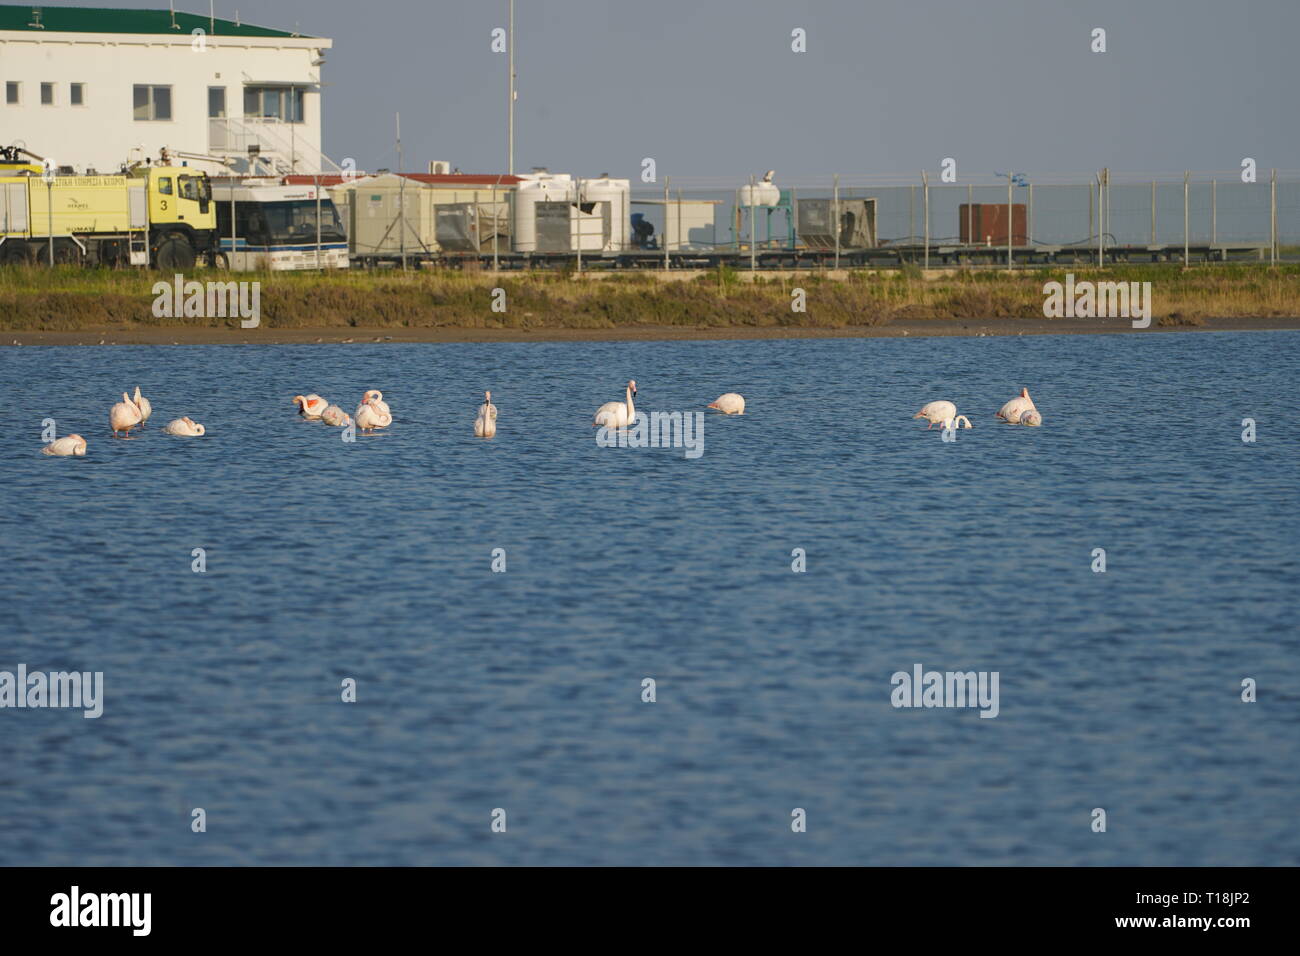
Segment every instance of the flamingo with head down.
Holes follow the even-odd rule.
[[[305,396],[301,395],[294,396],[292,403],[298,407],[299,413],[305,420],[319,420],[328,404],[325,399],[313,393]]]
[[[1021,417],[1026,411],[1037,410],[1026,388],[1022,388],[1019,396],[1010,400],[999,410],[996,417],[1010,424],[1019,424]]]
[[[968,429],[973,426],[965,415],[958,415],[955,404],[948,401],[936,401],[926,404],[913,418],[929,420],[928,431],[936,424],[940,424],[946,429],[960,427]]]
[[[196,437],[203,436],[206,431],[205,426],[192,420],[187,416],[172,421],[163,429],[166,434],[185,437]]]
[[[727,415],[737,414],[743,415],[745,410],[745,399],[738,393],[724,393],[706,407],[718,410]]]
[[[44,455],[65,457],[70,456],[86,456],[87,442],[82,436],[74,433],[54,441],[41,448]]]

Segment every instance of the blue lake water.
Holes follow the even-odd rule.
[[[0,583],[0,669],[103,671],[104,714],[93,721],[72,710],[0,709],[0,864],[883,864],[1212,865],[1300,863],[1300,520],[1297,516],[1299,334],[1152,334],[695,343],[8,348],[0,351],[9,410],[0,429],[0,475],[6,495]],[[746,395],[746,416],[706,418],[704,455],[689,461],[678,448],[597,448],[590,415],[632,377],[641,410],[696,411],[725,390]],[[891,674],[925,669],[999,672],[1001,712],[992,720],[971,709],[894,709]],[[382,388],[397,420],[388,433],[344,443],[339,430],[297,420],[289,399],[312,390],[351,410],[368,387]],[[136,441],[111,440],[106,415],[121,391],[141,384],[154,419]],[[949,443],[910,416],[934,398],[952,399],[976,426]],[[992,414],[1025,385],[1045,417],[1040,429],[997,425]],[[41,421],[89,439],[86,459],[41,456]],[[475,440],[472,419],[486,387],[501,411],[496,439]],[[208,426],[204,439],[168,438],[160,426],[184,414]],[[192,807],[207,811],[207,833],[190,832]],[[807,833],[791,832],[792,808],[807,810]],[[1258,681],[1258,702],[1241,702],[1243,678]],[[357,680],[357,703],[340,701],[343,679]],[[1242,442],[1242,418],[1257,421],[1257,442]],[[206,549],[207,572],[191,571],[193,548]],[[491,832],[493,808],[506,810],[507,832]],[[642,702],[642,678],[656,680],[657,701]],[[1093,548],[1106,549],[1106,573],[1093,573]],[[806,573],[791,571],[794,548],[806,550]],[[1096,807],[1107,811],[1107,832],[1090,829]],[[506,572],[490,570],[495,548],[506,550]]]

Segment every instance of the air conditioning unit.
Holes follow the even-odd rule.
[[[428,172],[432,175],[448,175],[451,171],[451,166],[449,162],[445,161],[430,161],[428,165]]]

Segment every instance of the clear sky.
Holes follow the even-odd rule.
[[[836,172],[858,175],[912,173],[954,156],[964,177],[1012,168],[1039,175],[1093,171],[1103,166],[1126,171],[1235,170],[1247,155],[1262,168],[1300,169],[1299,70],[1300,0],[565,0],[516,0],[517,171],[538,165],[576,174],[636,177],[642,157],[655,157],[660,176],[741,178],[774,167],[784,182]],[[363,170],[396,165],[393,116],[400,109],[407,169],[423,170],[429,159],[446,159],[463,171],[503,171],[506,163],[506,56],[490,51],[491,30],[506,23],[507,0],[216,0],[216,15],[334,39],[325,69],[324,149],[336,162],[351,156]],[[1106,29],[1107,52],[1090,51],[1094,27]],[[207,0],[178,0],[177,8],[206,15]],[[118,7],[165,8],[161,0],[119,0]],[[806,53],[791,52],[793,29],[806,30]],[[113,5],[108,0],[53,5]]]

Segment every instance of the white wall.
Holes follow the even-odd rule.
[[[331,41],[318,38],[207,38],[205,51],[196,52],[189,37],[54,33],[34,38],[30,32],[0,32],[0,133],[5,145],[22,140],[31,151],[80,170],[90,166],[101,172],[115,171],[137,145],[155,159],[161,148],[209,154],[208,86],[226,86],[226,116],[242,119],[244,87],[262,81],[308,86],[304,99],[304,122],[293,125],[293,140],[301,146],[300,171],[315,171],[321,140],[320,68],[310,65],[319,50],[329,49]],[[172,121],[138,121],[133,118],[133,87],[137,84],[172,86]],[[22,82],[20,105],[5,102],[4,83],[14,80]],[[40,105],[40,83],[55,82],[55,100],[52,106]],[[70,106],[69,83],[84,83],[84,106]],[[275,124],[270,131],[289,142],[288,124]]]

